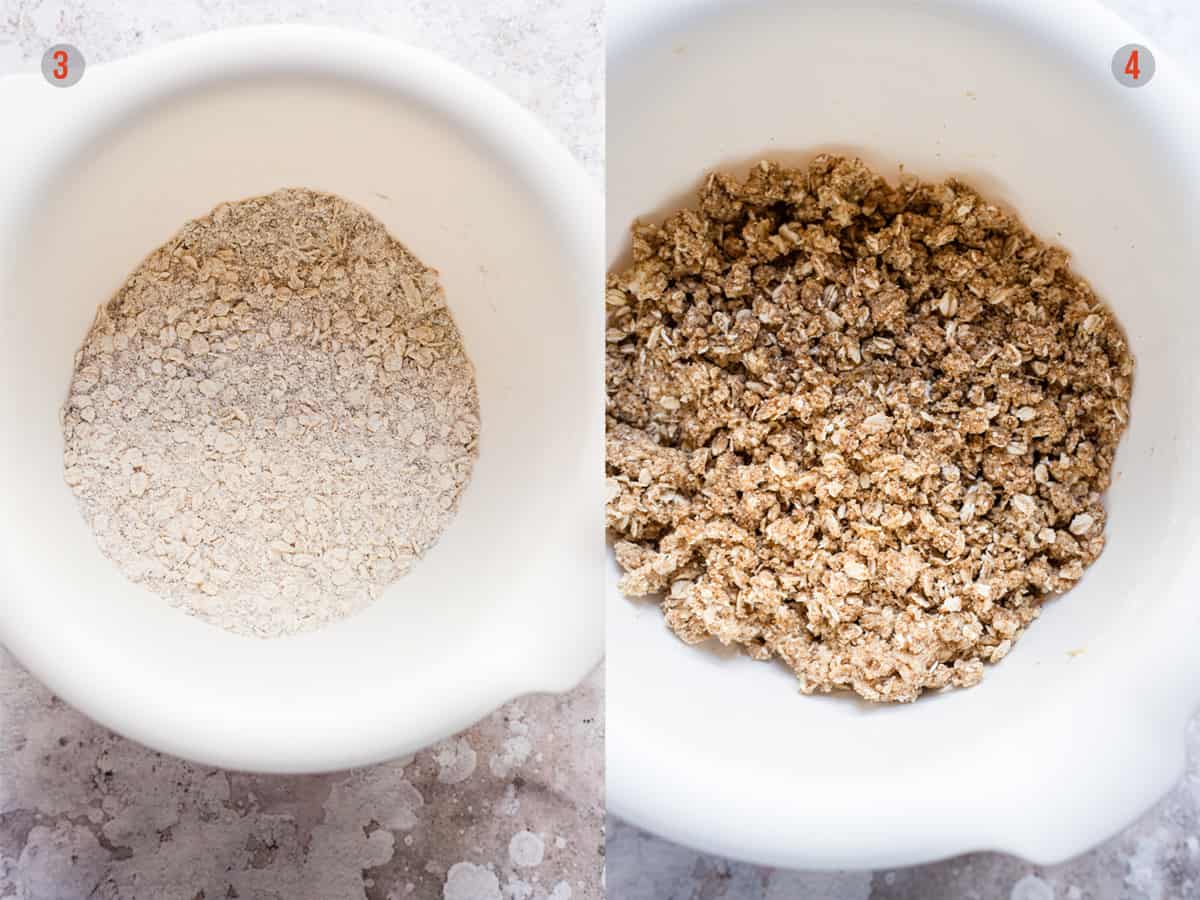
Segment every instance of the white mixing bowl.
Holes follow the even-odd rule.
[[[1183,771],[1184,725],[1200,696],[1199,609],[1195,552],[1200,504],[1200,302],[1200,161],[1200,112],[1180,70],[1160,55],[1154,81],[1135,90],[1119,85],[1109,67],[1118,47],[1145,39],[1092,3],[1081,0],[834,0],[734,2],[610,0],[607,246],[610,263],[627,251],[629,222],[680,206],[712,167],[742,172],[761,157],[796,163],[825,148],[858,154],[885,174],[904,169],[928,179],[956,174],[1020,213],[1031,228],[1071,251],[1075,267],[1117,311],[1137,359],[1131,423],[1117,457],[1115,482],[1108,494],[1109,545],[1071,594],[1052,602],[1003,663],[989,669],[981,686],[895,707],[874,707],[843,697],[802,697],[785,667],[686,647],[666,629],[656,606],[619,597],[611,564],[608,607],[608,794],[611,810],[652,831],[701,849],[766,864],[797,867],[893,866],[989,847],[1048,863],[1076,854],[1127,824],[1167,790]]]
[[[600,194],[580,168],[533,118],[495,90],[443,60],[390,41],[338,31],[277,27],[211,34],[88,71],[76,86],[56,91],[37,76],[6,78],[0,90],[0,431],[0,640],[56,693],[107,726],[156,748],[215,765],[279,772],[340,768],[402,755],[459,730],[519,693],[566,690],[598,663],[602,653],[601,279]],[[101,554],[62,477],[62,439],[58,418],[78,348],[94,314],[150,250],[221,201],[262,194],[289,185],[333,192],[366,207],[425,262],[440,270],[448,301],[476,370],[482,417],[479,459],[455,519],[431,552],[366,611],[312,634],[270,641],[239,637],[186,615],[128,581]]]

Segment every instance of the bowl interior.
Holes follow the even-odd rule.
[[[565,560],[584,561],[598,534],[594,495],[579,490],[594,465],[595,414],[580,398],[591,391],[597,357],[585,351],[600,335],[579,280],[580,250],[540,186],[458,114],[440,110],[417,92],[297,67],[263,76],[219,78],[123,112],[37,187],[4,302],[0,349],[7,375],[0,402],[6,447],[4,544],[12,603],[31,605],[19,643],[52,645],[55,662],[36,667],[47,681],[93,666],[95,689],[77,687],[67,698],[102,720],[165,749],[235,765],[278,768],[342,765],[412,749],[468,723],[517,691],[556,686],[552,659],[586,623],[593,598],[585,592],[564,599],[549,583]],[[481,405],[480,455],[456,517],[433,550],[365,612],[314,633],[269,642],[238,637],[185,615],[127,580],[101,555],[61,476],[62,439],[58,419],[77,349],[95,312],[147,253],[220,201],[265,193],[289,185],[335,193],[367,208],[425,263],[437,269],[475,370]],[[532,651],[551,636],[555,647],[536,658]]]
[[[1170,620],[1185,608],[1186,564],[1196,537],[1194,455],[1187,438],[1195,432],[1195,206],[1200,178],[1163,96],[1178,73],[1160,64],[1157,83],[1133,91],[1117,84],[1110,71],[1111,55],[1123,43],[1076,9],[1071,27],[1022,3],[780,3],[677,5],[674,17],[646,21],[609,52],[607,245],[610,264],[628,253],[628,225],[637,217],[656,219],[691,200],[704,172],[717,168],[741,174],[763,157],[797,165],[824,149],[856,154],[894,180],[899,166],[928,180],[957,174],[989,198],[1016,210],[1035,233],[1061,245],[1125,326],[1137,363],[1131,423],[1117,457],[1106,550],[1075,591],[1046,605],[1042,617],[978,688],[925,698],[910,707],[874,707],[847,697],[802,698],[784,666],[684,646],[667,631],[654,604],[625,600],[610,583],[608,604],[610,800],[615,810],[684,842],[759,861],[797,865],[871,865],[920,859],[1006,840],[1017,793],[1047,780],[1046,767],[1072,764],[1039,741],[1074,719],[1082,741],[1088,728],[1117,729],[1111,705],[1149,683],[1146,667]],[[1112,828],[1110,793],[1078,802]],[[691,817],[682,798],[703,790],[710,814]],[[1067,853],[1078,832],[1066,828]],[[1121,755],[1114,738],[1104,754]]]

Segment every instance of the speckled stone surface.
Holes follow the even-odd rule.
[[[1190,762],[1185,778],[1167,798],[1121,835],[1074,861],[1055,867],[1037,867],[1001,854],[977,854],[901,871],[812,873],[766,869],[704,856],[646,834],[623,822],[609,821],[607,891],[614,900],[1193,900],[1200,897],[1200,718],[1188,730]],[[1104,0],[1107,4],[1150,39],[1151,49],[1169,52],[1200,84],[1200,5],[1191,0]]]
[[[297,778],[260,777],[203,768],[156,754],[105,731],[54,698],[0,648],[0,897],[24,900],[543,900],[598,900],[603,894],[603,675],[598,672],[569,695],[528,697],[510,704],[459,737],[402,761],[345,773]],[[400,38],[439,52],[487,78],[541,116],[599,180],[602,154],[602,4],[596,0],[352,0],[321,2],[297,0],[0,0],[0,75],[37,67],[44,48],[60,40],[74,43],[92,65],[202,30],[267,22],[305,22],[363,29]]]

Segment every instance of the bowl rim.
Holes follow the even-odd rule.
[[[601,190],[594,179],[538,118],[496,87],[439,55],[392,38],[337,28],[302,25],[264,25],[218,30],[171,41],[122,59],[89,66],[79,90],[47,91],[41,75],[19,74],[0,77],[0,104],[23,129],[0,143],[0,157],[18,161],[8,179],[0,172],[0,232],[22,218],[43,178],[54,174],[94,138],[171,98],[207,86],[279,74],[311,74],[398,93],[446,117],[455,129],[466,133],[511,172],[562,234],[564,251],[581,269],[580,285],[601,283]],[[569,691],[600,663],[603,655],[603,629],[581,629],[569,614],[549,620],[520,647],[486,660],[504,671],[468,672],[424,706],[418,721],[400,718],[383,707],[312,739],[313,728],[296,717],[295,734],[263,728],[235,732],[210,718],[196,720],[170,702],[138,703],[107,694],[89,663],[65,659],[55,640],[55,623],[25,602],[4,573],[7,551],[0,551],[0,641],[28,671],[66,702],[108,728],[153,748],[202,763],[251,772],[300,773],[340,770],[402,757],[466,728],[505,703],[527,693]],[[567,645],[552,653],[530,653],[533,647]],[[97,648],[93,664],[105,653]]]
[[[826,795],[809,805],[810,796],[781,804],[777,793],[762,798],[721,782],[713,771],[695,772],[668,749],[662,737],[632,726],[628,731],[609,721],[607,791],[609,811],[639,828],[700,851],[766,866],[830,870],[906,866],[982,850],[1004,851],[1043,865],[1062,862],[1113,836],[1162,797],[1185,771],[1184,736],[1189,719],[1200,704],[1200,688],[1185,637],[1194,634],[1200,618],[1193,613],[1164,648],[1138,647],[1143,659],[1154,660],[1152,674],[1141,674],[1123,693],[1133,709],[1120,721],[1090,722],[1070,736],[1062,726],[1047,738],[1049,745],[1090,747],[1093,740],[1109,744],[1104,765],[1086,764],[1039,773],[1046,815],[1013,816],[1011,801],[996,815],[1005,798],[957,796],[911,813],[918,818],[945,815],[944,823],[923,822],[919,835],[903,835],[886,823],[905,811],[874,809],[860,798],[839,809]],[[910,0],[911,5],[1018,25],[1036,31],[1073,54],[1105,53],[1132,41],[1154,48],[1159,74],[1152,102],[1184,124],[1196,119],[1198,93],[1190,79],[1155,44],[1095,0],[1065,0],[1050,4],[1029,0]],[[663,0],[651,5],[632,0],[609,0],[608,70],[610,82],[645,49],[732,8],[750,6],[754,0]],[[610,624],[616,621],[613,611],[631,603],[616,587],[616,566],[609,556],[607,598]],[[1106,800],[1079,804],[1087,813],[1070,813],[1076,800],[1096,791],[1098,783],[1114,787]],[[1172,690],[1150,701],[1142,695],[1157,676],[1172,677]],[[1181,577],[1172,587],[1172,605],[1180,609],[1195,580]],[[1119,785],[1122,766],[1138,766],[1138,777]],[[646,627],[662,627],[659,616],[646,616]],[[1191,560],[1183,560],[1179,568],[1196,570]],[[1200,168],[1193,181],[1200,189]],[[876,5],[857,2],[835,6]]]

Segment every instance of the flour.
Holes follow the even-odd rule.
[[[439,770],[437,778],[440,783],[453,785],[463,782],[474,773],[477,763],[477,753],[464,737],[442,741],[432,749]]]
[[[479,411],[473,371],[433,270],[423,265],[364,210],[338,198],[305,190],[283,190],[268,196],[219,205],[209,216],[189,223],[138,267],[111,301],[100,309],[77,360],[63,416],[65,474],[103,551],[124,573],[192,614],[234,632],[265,637],[310,630],[363,608],[432,546],[452,518],[477,454]]]
[[[516,795],[516,789],[514,784],[508,784],[505,788],[504,794],[499,802],[498,807],[500,814],[505,816],[514,817],[519,813],[521,804],[519,799]]]
[[[544,843],[538,835],[526,830],[517,833],[511,838],[509,846],[509,856],[513,865],[519,867],[533,867],[541,864],[545,853]]]
[[[1028,874],[1014,884],[1010,896],[1010,900],[1054,900],[1055,894],[1053,887],[1035,874]]]
[[[497,876],[485,867],[464,861],[457,863],[450,868],[443,890],[444,900],[501,900],[501,893]]]

